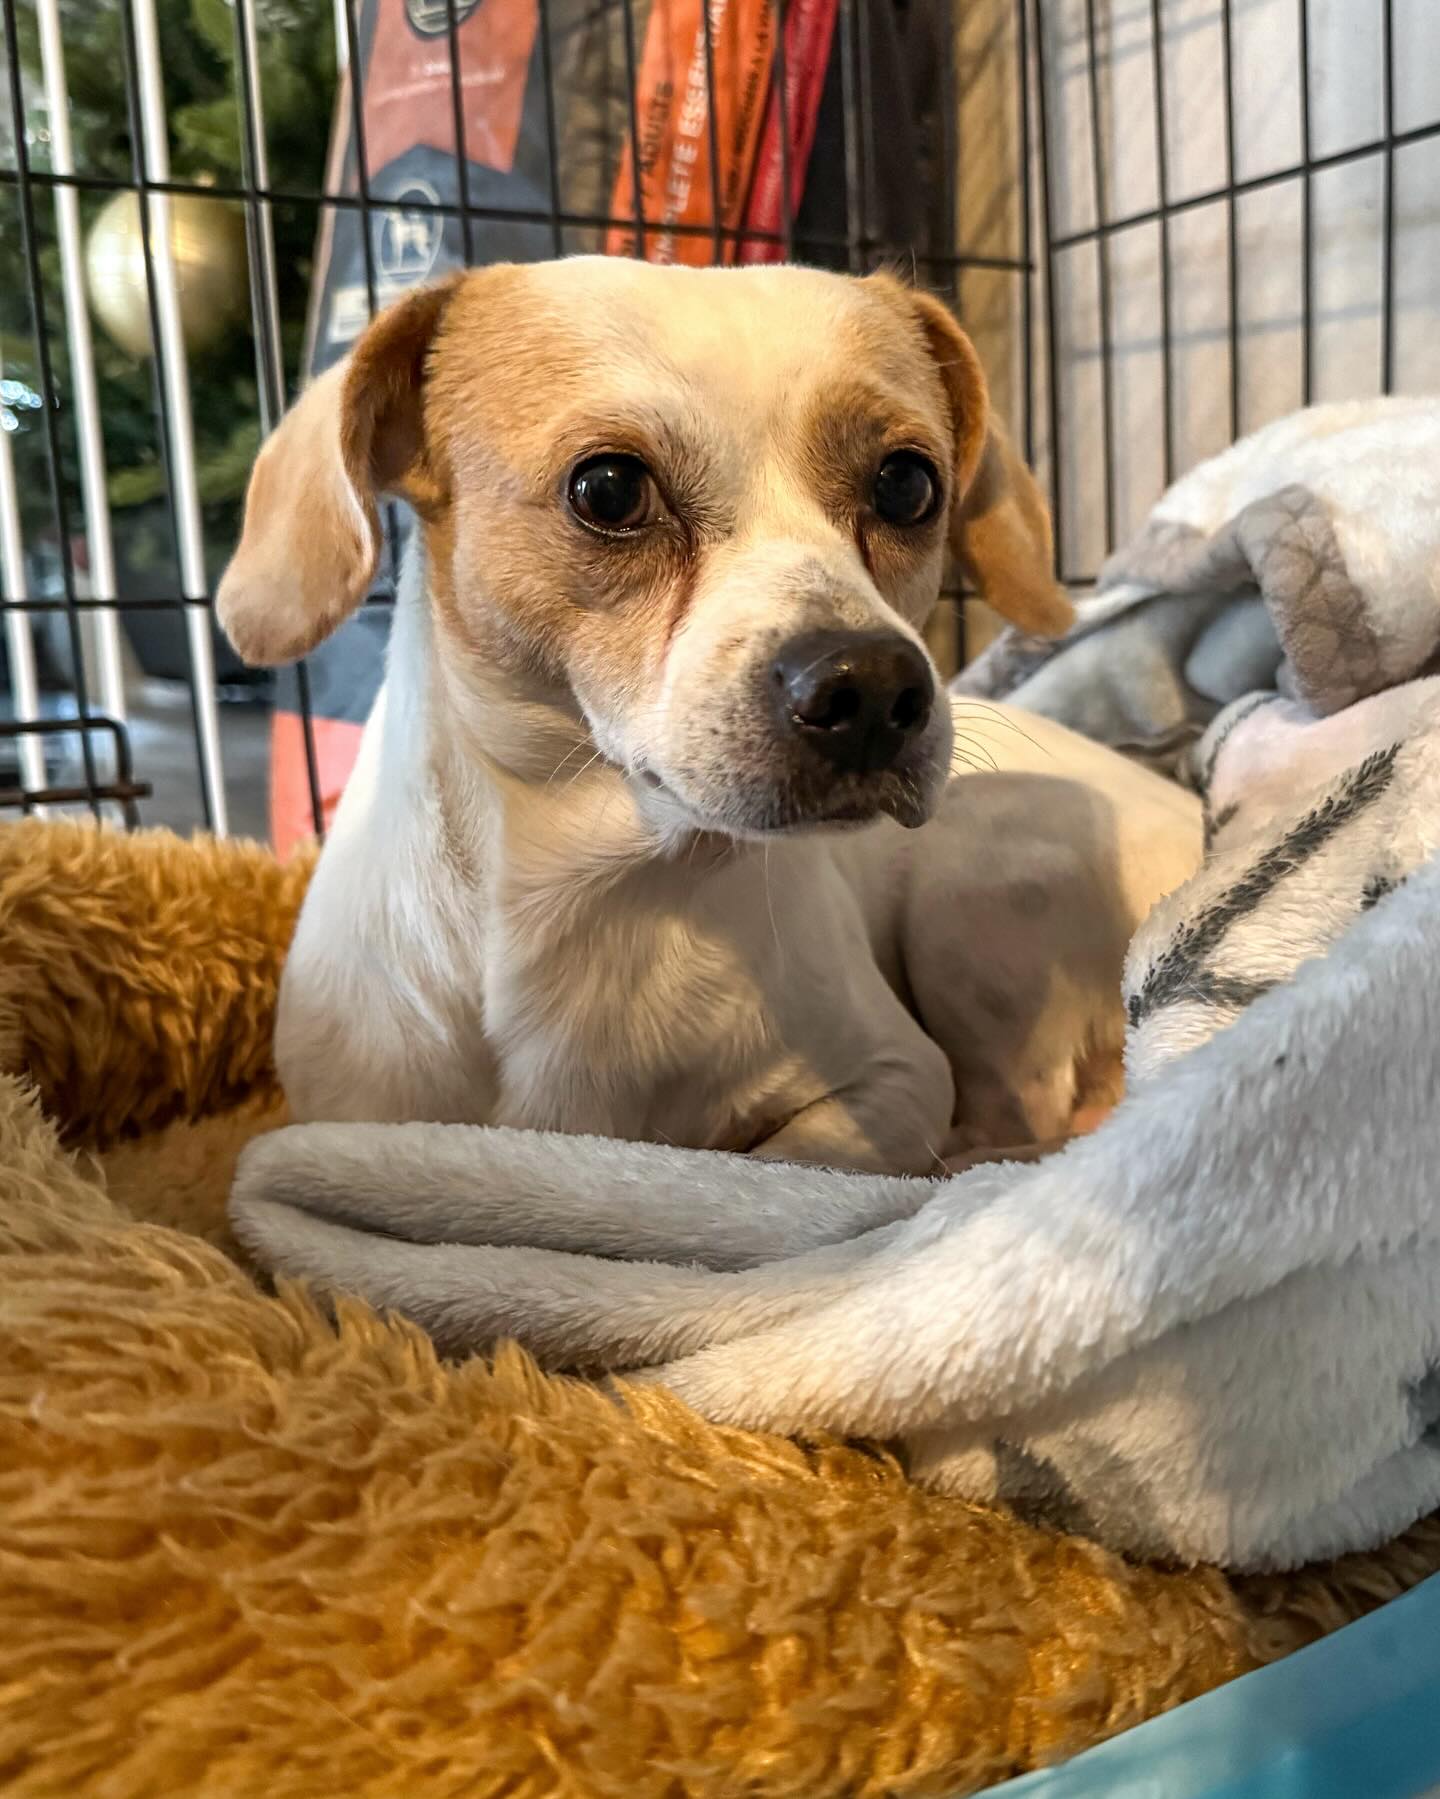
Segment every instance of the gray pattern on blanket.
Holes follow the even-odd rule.
[[[1022,1520],[1102,1543],[1114,1539],[1118,1522],[1126,1535],[1143,1543],[1147,1555],[1160,1560],[1174,1555],[1176,1546],[1152,1501],[1149,1479],[1113,1443],[1097,1441],[1084,1432],[1072,1433],[1066,1448],[1084,1470],[1084,1497],[1079,1490],[1082,1483],[1063,1472],[1053,1457],[1004,1437],[994,1442],[995,1482],[994,1501],[1007,1506]]]
[[[1380,643],[1367,611],[1365,597],[1350,576],[1326,509],[1304,488],[1292,485],[1245,509],[1234,522],[1235,535],[1256,576],[1298,686],[1317,713],[1330,714],[1382,688],[1392,676],[1383,666]]]
[[[1419,1380],[1411,1385],[1408,1396],[1410,1405],[1414,1411],[1419,1434],[1422,1440],[1440,1447],[1440,1366],[1434,1366]]]
[[[1337,782],[1334,788],[1258,852],[1243,872],[1190,916],[1184,916],[1163,950],[1148,959],[1142,979],[1133,964],[1126,974],[1127,1018],[1132,1028],[1142,1024],[1163,1005],[1182,999],[1193,1005],[1198,999],[1232,1015],[1273,986],[1272,978],[1256,978],[1205,966],[1209,959],[1222,953],[1230,933],[1260,907],[1284,881],[1291,880],[1345,828],[1351,826],[1384,796],[1393,780],[1401,745],[1396,744],[1373,754]],[[1365,909],[1368,887],[1356,889],[1351,899],[1354,915]]]
[[[1256,737],[1269,746],[1258,759],[1275,754],[1274,714],[1263,696],[1238,703],[1218,718],[1199,750],[1197,783],[1207,797],[1207,855],[1200,871],[1155,910],[1131,943],[1123,984],[1128,1021],[1126,1060],[1132,1085],[1223,1029],[1259,998],[1290,979],[1302,962],[1325,953],[1358,918],[1388,897],[1437,847],[1437,808],[1440,804],[1440,695],[1425,681],[1400,691],[1415,697],[1401,711],[1373,699],[1365,734],[1343,721],[1322,722],[1294,709],[1280,729],[1292,732],[1295,803],[1275,813],[1264,804],[1253,818],[1245,774]],[[1306,781],[1305,746],[1313,734],[1333,733],[1337,742],[1378,745],[1333,778]],[[1209,796],[1220,763],[1227,762],[1224,803],[1211,811]]]
[[[1306,487],[1292,483],[1244,507],[1224,527],[1207,537],[1189,524],[1153,518],[1130,545],[1107,561],[1101,577],[1102,592],[1129,581],[1174,594],[1238,593],[1258,587],[1292,671],[1294,683],[1318,713],[1330,714],[1383,687],[1389,678],[1362,591],[1351,578],[1325,505]]]

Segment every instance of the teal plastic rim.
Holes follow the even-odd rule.
[[[1440,1581],[1439,1574],[1368,1616],[1277,1663],[1248,1674],[1051,1769],[1042,1770],[990,1789],[987,1799],[1426,1799],[1440,1791]]]

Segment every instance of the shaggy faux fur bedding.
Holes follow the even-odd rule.
[[[829,1443],[804,1447],[707,1427],[661,1392],[637,1393],[625,1410],[583,1385],[542,1377],[517,1354],[446,1367],[416,1330],[349,1305],[332,1324],[295,1289],[267,1297],[225,1253],[223,1202],[240,1145],[281,1117],[267,1050],[278,968],[308,870],[254,850],[35,821],[0,829],[0,1786],[7,1794],[132,1796],[535,1795],[869,1796],[962,1794],[1066,1755],[1307,1642],[1440,1569],[1440,1526],[1426,1522],[1384,1551],[1290,1577],[1248,1581],[1130,1566],[1088,1544],[914,1489],[885,1456]]]

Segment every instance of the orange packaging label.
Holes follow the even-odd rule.
[[[636,115],[639,142],[644,256],[651,262],[703,265],[714,261],[715,198],[718,192],[720,226],[737,227],[745,204],[770,85],[774,27],[772,0],[708,0],[715,103],[714,133],[718,159],[717,179],[712,183],[710,113],[703,0],[654,0],[637,78]],[[636,212],[633,160],[627,144],[612,199],[612,218],[621,222]],[[606,248],[610,254],[636,254],[639,240],[634,224],[615,224],[607,233]],[[735,260],[734,243],[723,246],[722,260]]]
[[[419,145],[452,155],[456,148],[447,0],[378,0],[366,66],[364,105],[367,158],[371,172],[378,172],[398,156]],[[505,172],[513,166],[538,15],[538,0],[455,0],[456,46],[467,161]]]

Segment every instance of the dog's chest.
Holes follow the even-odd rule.
[[[338,831],[327,849],[298,929],[282,996],[277,1048],[285,1088],[298,1118],[434,1119],[651,1140],[701,1148],[749,1149],[826,1094],[845,1090],[872,1058],[882,1021],[864,974],[871,957],[856,899],[819,849],[778,845],[773,856],[719,857],[708,870],[699,856],[618,866],[568,833],[477,831],[476,853],[460,862],[435,852],[420,811],[409,814],[414,839],[377,846],[363,834]]]
[[[620,889],[588,903],[557,904],[544,922],[522,908],[497,908],[486,931],[484,1012],[487,1037],[500,1074],[495,1123],[711,1146],[744,1134],[748,1122],[795,1085],[792,1057],[773,998],[774,967],[741,905],[727,906],[723,890],[708,904],[681,904],[673,893]]]

